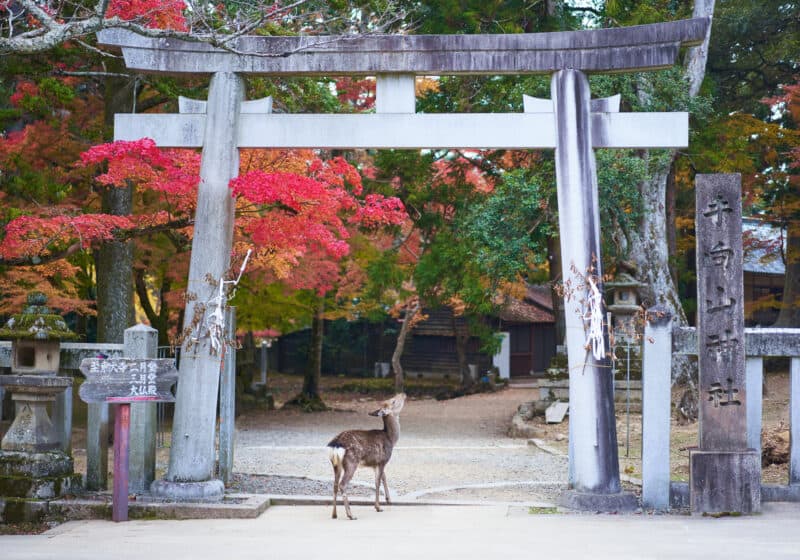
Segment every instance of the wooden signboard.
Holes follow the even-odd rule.
[[[123,358],[105,359],[92,358],[81,361],[80,371],[86,376],[86,380],[81,386],[79,392],[80,397],[84,402],[93,403],[174,402],[175,400],[170,387],[177,382],[178,374],[173,359],[127,359]]]
[[[133,359],[123,358],[103,359],[91,358],[81,361],[80,371],[86,376],[86,380],[79,389],[80,398],[86,403],[112,403],[117,405],[114,433],[114,479],[112,499],[112,521],[128,521],[129,442],[130,416],[130,403],[147,402],[174,402],[175,398],[170,389],[177,381],[178,373],[173,359]]]

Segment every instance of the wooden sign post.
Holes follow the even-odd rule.
[[[114,474],[112,508],[112,520],[116,522],[128,520],[128,492],[129,466],[128,461],[130,417],[130,404],[136,402],[174,402],[175,398],[170,389],[177,381],[178,375],[173,359],[83,359],[79,368],[86,377],[86,381],[80,386],[79,395],[83,401],[89,403],[112,403],[117,405],[114,432]]]

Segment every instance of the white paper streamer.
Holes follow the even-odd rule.
[[[600,360],[604,359],[606,355],[604,334],[603,330],[602,295],[592,278],[587,278],[589,286],[588,303],[588,319],[589,325],[586,346],[591,346],[593,356],[596,360]]]

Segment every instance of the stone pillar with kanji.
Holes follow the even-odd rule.
[[[737,174],[697,175],[696,182],[697,294],[698,310],[697,326],[699,382],[699,449],[690,453],[691,505],[692,513],[754,513],[760,511],[760,458],[757,451],[747,448],[744,315],[741,176]]]

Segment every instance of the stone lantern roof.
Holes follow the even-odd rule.
[[[27,306],[22,313],[13,315],[0,330],[0,339],[23,340],[72,340],[77,339],[78,335],[71,331],[62,317],[54,313],[46,306],[47,296],[41,292],[31,292],[27,297]]]
[[[628,273],[622,272],[615,276],[613,280],[605,282],[604,286],[609,289],[618,288],[637,288],[644,287],[645,284],[641,283]]]

